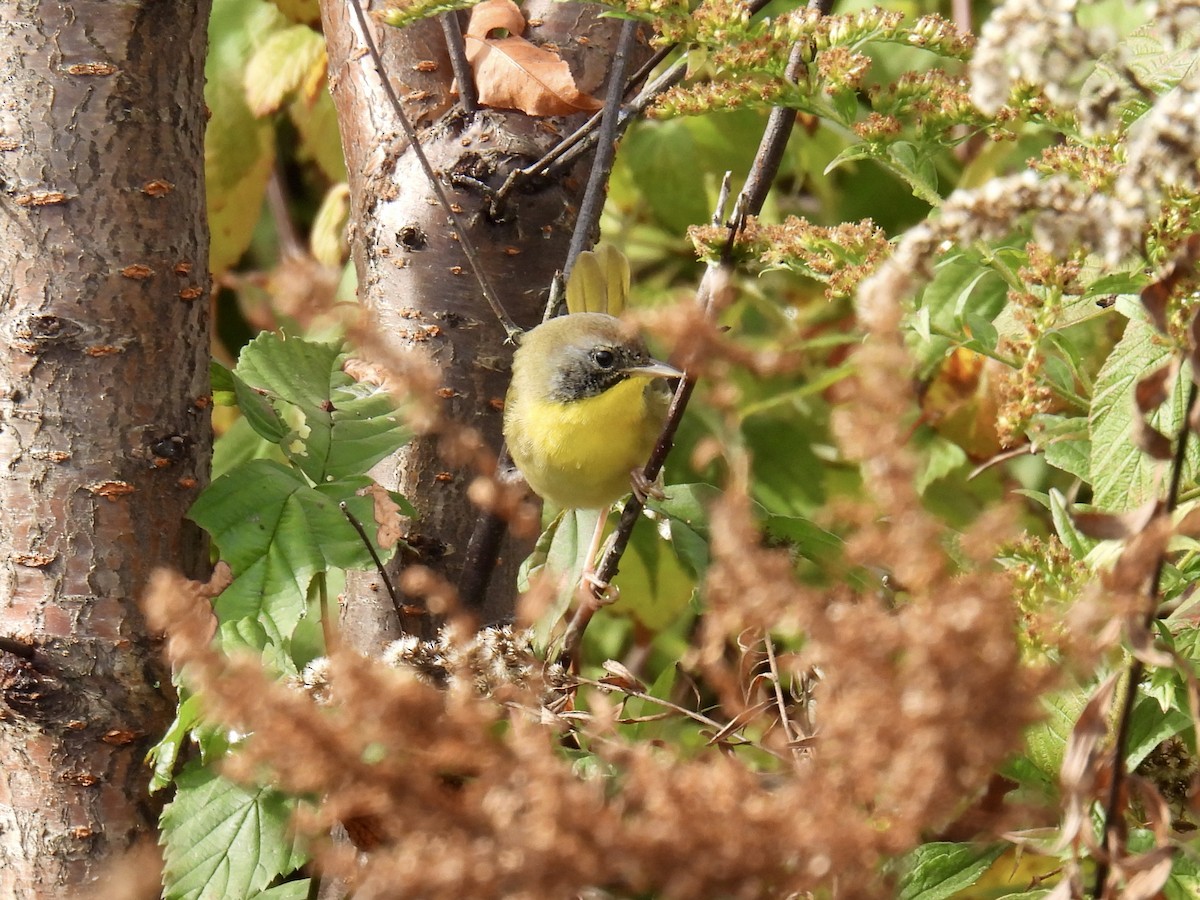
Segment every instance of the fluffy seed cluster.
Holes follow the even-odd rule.
[[[982,111],[995,113],[1008,102],[1014,86],[1023,83],[1039,86],[1053,103],[1066,107],[1074,106],[1083,80],[1100,56],[1114,46],[1116,38],[1110,29],[1090,29],[1081,25],[1076,16],[1080,0],[1009,0],[992,14],[982,28],[976,52],[971,64],[971,98]]]

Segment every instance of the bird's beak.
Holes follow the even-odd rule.
[[[683,378],[685,373],[666,363],[651,359],[646,364],[625,368],[621,370],[623,374],[633,376],[676,379]]]

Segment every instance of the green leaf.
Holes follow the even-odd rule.
[[[356,382],[340,370],[341,352],[339,346],[264,333],[242,349],[235,373],[251,387],[267,393],[279,421],[287,421],[293,426],[279,441],[285,454],[314,484],[365,473],[370,467],[400,447],[412,434],[402,422],[388,393],[375,386]]]
[[[1047,715],[1043,721],[1029,728],[1026,733],[1027,760],[1049,781],[1057,785],[1067,741],[1089,698],[1086,690],[1077,688],[1061,691],[1041,698],[1041,704]]]
[[[1172,351],[1150,324],[1141,319],[1132,319],[1098,374],[1089,419],[1091,445],[1090,472],[1094,476],[1092,504],[1103,511],[1120,512],[1134,508],[1166,490],[1161,479],[1166,466],[1152,459],[1135,446],[1132,437],[1132,423],[1135,412],[1133,390],[1137,381],[1168,361]],[[1186,365],[1176,379],[1170,396],[1160,409],[1148,416],[1151,425],[1168,436],[1176,435],[1182,422],[1189,371]],[[1200,443],[1192,438],[1187,449],[1184,475],[1185,483],[1194,479],[1200,457]]]
[[[574,598],[584,567],[583,558],[596,526],[598,512],[585,510],[563,510],[540,536],[531,554],[522,564],[518,579],[518,589],[525,592],[535,577],[553,578],[558,590],[551,605],[534,625],[534,645],[539,648],[548,647],[556,627],[562,619]]]
[[[295,803],[269,788],[243,788],[206,769],[191,764],[179,775],[175,798],[164,810],[161,821],[165,863],[164,878],[165,900],[223,900],[246,897],[268,888],[277,877],[294,871],[305,860],[289,833],[289,820]]]
[[[1052,520],[1059,538],[1075,559],[1085,559],[1096,545],[1097,541],[1082,534],[1075,525],[1067,506],[1066,498],[1056,489],[1052,489],[1049,493],[1049,503]]]
[[[905,182],[916,197],[935,207],[940,206],[942,199],[937,189],[937,174],[930,159],[918,153],[916,146],[906,141],[898,141],[886,146],[886,155],[877,155],[873,157]]]
[[[681,562],[685,553],[695,553],[696,547],[689,544],[683,551],[674,546],[674,535],[682,535],[684,542],[693,541],[704,548],[702,552],[707,555],[707,544],[691,525],[679,520],[669,520],[668,528],[656,527],[657,523],[643,516],[634,529],[614,582],[620,591],[619,600],[611,609],[616,614],[631,614],[647,629],[657,632],[667,628],[689,605],[694,595],[696,585],[694,573]],[[668,486],[668,494],[675,486]]]
[[[818,432],[816,425],[801,410],[794,408],[783,411],[761,412],[747,417],[742,424],[742,434],[751,453],[752,496],[773,514],[800,515],[810,513],[825,500],[823,477],[826,469],[811,449]]]
[[[905,873],[900,881],[898,900],[944,900],[975,884],[979,879],[1003,853],[1008,845],[1003,843],[981,845],[940,842],[921,845],[905,858]]]
[[[924,494],[927,488],[936,481],[947,476],[968,462],[967,454],[958,444],[932,433],[925,443],[923,449],[927,455],[923,469],[917,473],[915,486],[919,494]]]
[[[231,373],[235,397],[238,407],[246,421],[255,432],[270,443],[281,444],[290,433],[288,427],[266,396],[250,387],[246,382],[235,374]]]
[[[765,522],[766,533],[776,539],[784,542],[802,556],[819,564],[833,562],[840,554],[844,544],[840,537],[804,517],[781,516],[769,515]]]
[[[1065,418],[1051,415],[1040,415],[1035,417],[1032,424],[1036,434],[1036,443],[1049,464],[1086,482],[1090,482],[1090,464],[1091,446],[1087,419],[1082,417]]]
[[[249,900],[307,900],[312,889],[312,879],[302,879],[295,881],[289,881],[253,895]]]
[[[278,111],[287,95],[303,86],[306,80],[312,78],[317,67],[324,68],[325,44],[321,34],[304,24],[295,24],[270,34],[255,50],[247,64],[244,77],[247,106],[258,117]]]
[[[205,101],[211,113],[205,132],[205,174],[209,222],[212,237],[209,261],[210,271],[216,276],[230,267],[245,253],[260,217],[262,203],[275,158],[274,132],[269,122],[257,119],[246,104],[243,82],[245,66],[258,43],[287,22],[274,5],[260,0],[214,0],[209,27],[209,51],[205,68]]]
[[[153,768],[149,790],[152,794],[171,784],[175,767],[181,751],[193,727],[199,722],[201,713],[200,702],[197,696],[191,694],[180,702],[174,719],[162,738],[147,754],[147,763]]]
[[[1130,770],[1134,769],[1164,740],[1191,729],[1190,714],[1175,707],[1163,712],[1158,700],[1139,689],[1130,722],[1129,737],[1126,746],[1126,764]]]
[[[233,571],[234,581],[217,599],[216,611],[222,622],[265,615],[280,635],[288,636],[304,611],[306,594],[313,576],[329,567],[366,568],[373,565],[371,557],[337,505],[345,500],[362,522],[372,521],[370,498],[355,496],[355,492],[371,483],[367,478],[345,479],[313,489],[297,471],[270,460],[254,460],[214,481],[198,498],[188,516],[208,532]]]
[[[277,444],[267,440],[255,431],[246,417],[240,415],[215,443],[213,452],[212,477],[217,478],[254,459],[273,459],[281,463],[287,461]]]

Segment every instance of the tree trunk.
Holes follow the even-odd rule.
[[[172,717],[170,678],[145,630],[137,601],[151,571],[162,564],[197,572],[205,545],[183,516],[207,478],[211,446],[208,376],[209,283],[203,183],[203,75],[209,2],[0,0],[0,336],[0,707],[0,897],[93,896],[104,867],[141,838],[153,842],[158,806],[148,795],[145,756]]]
[[[499,450],[502,402],[507,387],[512,349],[474,280],[456,235],[400,129],[364,45],[350,0],[324,0],[322,10],[330,61],[330,78],[350,177],[352,237],[361,298],[387,346],[395,352],[423,351],[441,368],[441,409],[449,420],[476,428],[493,452]],[[536,118],[514,111],[485,109],[468,116],[452,105],[450,65],[441,28],[433,19],[399,30],[370,22],[389,76],[435,170],[440,174],[509,316],[527,328],[540,321],[554,273],[564,261],[590,159],[581,163],[571,177],[515,192],[501,222],[490,221],[482,194],[451,188],[444,174],[461,172],[498,189],[510,170],[532,163],[586,117]],[[480,514],[465,495],[475,471],[447,463],[434,436],[415,440],[394,459],[381,465],[382,483],[403,493],[419,511],[413,540],[425,563],[458,584],[471,533]],[[524,35],[535,43],[552,42],[571,66],[580,90],[595,95],[602,91],[621,23],[599,18],[600,8],[538,0],[529,0],[521,11],[533,25]],[[371,577],[350,580],[343,620],[349,642],[369,651],[398,634],[401,624]],[[507,535],[486,596],[469,598],[482,622],[505,620],[514,612],[516,569],[531,547]]]

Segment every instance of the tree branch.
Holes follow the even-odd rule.
[[[361,5],[361,0],[350,0],[349,5],[353,10],[358,23],[363,41],[379,76],[386,97],[440,205],[451,220],[460,239],[459,243],[484,296],[493,313],[511,341],[522,332],[503,307],[487,276],[476,249],[468,237],[468,229],[451,204],[442,184],[423,149],[415,129],[404,112],[386,71],[379,51]]]
[[[447,12],[438,17],[445,36],[447,50],[458,88],[459,101],[463,111],[469,115],[478,110],[478,98],[472,70],[466,58],[465,45],[458,14],[454,12]]]

